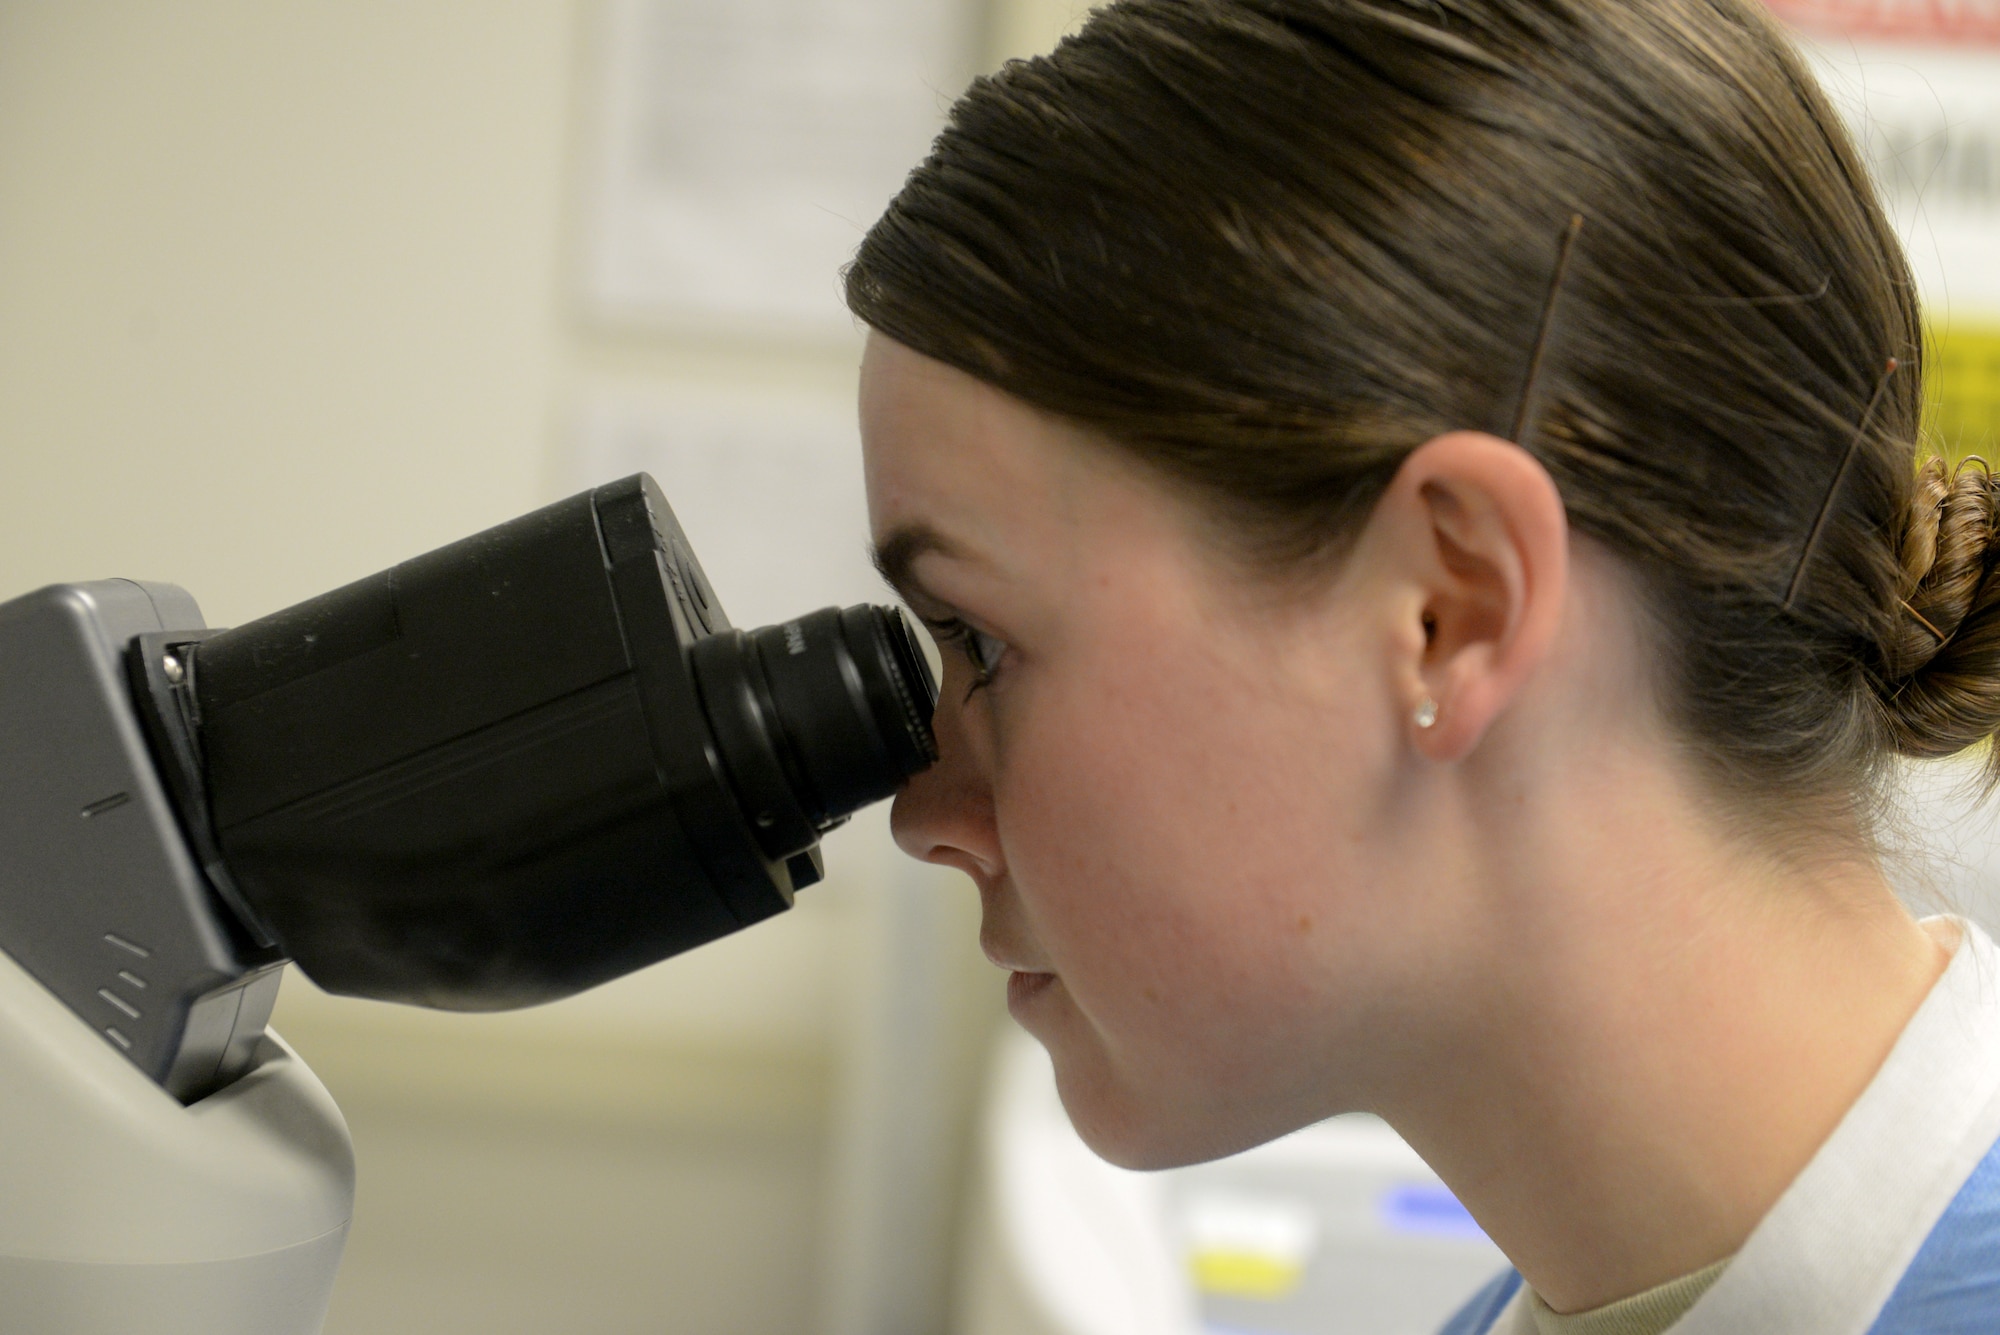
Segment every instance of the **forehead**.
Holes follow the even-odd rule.
[[[965,373],[878,335],[871,335],[861,375],[861,425],[872,537],[880,558],[906,552],[910,559],[884,571],[898,577],[915,566],[987,587],[1061,586],[1074,592],[1081,576],[1106,589],[1173,572],[1177,582],[1227,585],[1213,591],[1235,597],[1237,582],[1214,556],[1209,528],[1198,506],[1118,445],[1082,426],[1039,410]],[[922,558],[931,553],[943,554],[934,566]]]
[[[1027,513],[1046,513],[1075,490],[1063,484],[1079,463],[1056,437],[1066,432],[1063,426],[974,377],[877,334],[870,337],[863,362],[860,387],[861,432],[872,533],[879,544],[912,525],[950,526],[959,542],[978,540],[998,521]]]

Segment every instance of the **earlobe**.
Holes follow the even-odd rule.
[[[1459,432],[1435,438],[1406,458],[1385,499],[1401,509],[1399,558],[1415,588],[1419,634],[1406,638],[1419,648],[1406,665],[1413,744],[1430,759],[1449,762],[1469,754],[1544,662],[1556,637],[1568,591],[1568,529],[1560,494],[1546,469],[1520,446],[1483,433]]]

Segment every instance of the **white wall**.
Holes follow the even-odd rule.
[[[1095,7],[1094,0],[1003,0],[989,7],[988,50],[992,64],[1008,56],[1034,54],[1049,50],[1065,35],[1080,25],[1090,9]]]
[[[133,573],[185,583],[219,625],[265,612],[516,513],[542,498],[548,428],[560,377],[560,267],[577,19],[568,3],[266,5],[218,0],[161,5],[48,2],[0,5],[0,584],[13,590],[55,580]]]

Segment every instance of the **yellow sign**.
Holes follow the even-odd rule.
[[[1931,330],[1926,378],[1925,434],[1953,459],[1976,453],[2000,465],[2000,323],[1976,326],[1950,326]]]
[[[1316,1211],[1305,1201],[1281,1195],[1227,1191],[1201,1191],[1182,1201],[1180,1222],[1187,1246],[1186,1260],[1196,1289],[1204,1295],[1271,1301],[1285,1297],[1299,1286],[1319,1241],[1320,1227]]]
[[[1197,1289],[1203,1294],[1274,1302],[1288,1295],[1297,1288],[1305,1272],[1303,1260],[1247,1251],[1204,1250],[1191,1253],[1189,1263]]]

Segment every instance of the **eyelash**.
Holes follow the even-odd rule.
[[[925,623],[941,647],[948,646],[960,653],[972,668],[974,679],[966,694],[966,699],[992,683],[998,664],[1007,646],[995,637],[977,630],[958,618],[932,619],[926,618]],[[994,646],[990,659],[981,657],[980,647],[983,642]]]

